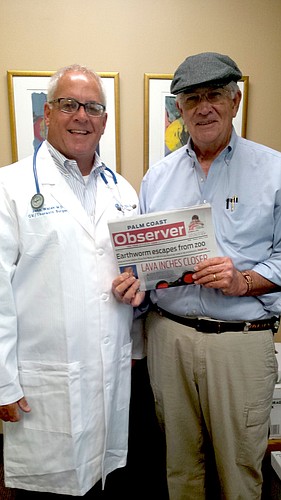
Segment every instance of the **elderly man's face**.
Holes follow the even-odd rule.
[[[228,143],[231,135],[232,125],[232,119],[236,116],[241,98],[240,92],[232,99],[230,93],[222,91],[218,99],[208,93],[212,89],[204,87],[205,88],[198,88],[193,94],[188,94],[178,103],[178,107],[181,113],[186,126],[195,146],[203,152],[207,150],[222,150]],[[200,93],[201,99],[196,96]],[[210,100],[208,100],[208,95],[210,95]]]
[[[52,145],[69,159],[75,159],[79,165],[92,165],[93,157],[101,136],[104,132],[107,118],[106,112],[101,116],[92,116],[86,113],[85,109],[81,106],[79,110],[71,114],[60,111],[57,105],[50,105],[45,103],[45,120],[48,127],[48,140]],[[55,93],[54,98],[73,98],[82,103],[93,101],[103,104],[99,87],[95,79],[88,75],[76,72],[67,72],[59,82]]]

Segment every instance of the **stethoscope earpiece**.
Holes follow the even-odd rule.
[[[120,193],[118,187],[118,183],[116,175],[111,169],[103,164],[105,168],[104,167],[104,171],[100,172],[100,175],[106,185],[109,189],[113,189],[109,186],[109,183],[104,172],[107,171],[110,173],[113,180],[114,184],[117,188],[119,196],[119,198],[121,198]],[[115,205],[116,209],[124,214],[126,210],[127,211],[130,211],[138,207],[137,206],[136,204],[130,205],[120,203],[114,194],[113,193],[113,197],[114,197],[116,201]]]

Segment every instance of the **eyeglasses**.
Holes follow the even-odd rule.
[[[225,98],[229,96],[229,91],[220,87],[219,89],[211,89],[201,93],[195,93],[185,94],[182,98],[182,103],[187,109],[191,109],[199,105],[200,102],[205,98],[209,103],[214,104],[219,104],[223,102]]]
[[[84,103],[82,103],[73,98],[58,98],[48,102],[51,104],[58,104],[59,110],[65,113],[73,114],[79,110],[81,106],[82,106],[87,114],[91,116],[101,116],[104,114],[106,107],[102,104],[95,101],[91,101]]]

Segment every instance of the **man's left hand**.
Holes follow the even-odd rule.
[[[247,284],[241,273],[234,266],[232,259],[228,257],[217,257],[204,260],[195,266],[195,273],[193,274],[194,284],[201,285],[210,288],[220,289],[224,295],[235,296],[243,295],[247,290]]]

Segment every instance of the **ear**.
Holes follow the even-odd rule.
[[[176,99],[176,106],[179,111],[181,115],[182,116],[183,116],[183,112],[181,107],[180,106],[179,100],[178,102]]]
[[[104,134],[105,129],[107,121],[107,117],[108,117],[107,113],[105,113],[102,118],[103,122],[103,127],[102,134]]]
[[[51,111],[51,109],[49,103],[45,102],[44,105],[44,118],[47,128],[49,125],[49,119]]]
[[[233,109],[232,113],[233,119],[236,116],[238,111],[242,96],[240,89],[236,94],[234,98],[232,100],[233,106],[232,104],[232,109]]]

